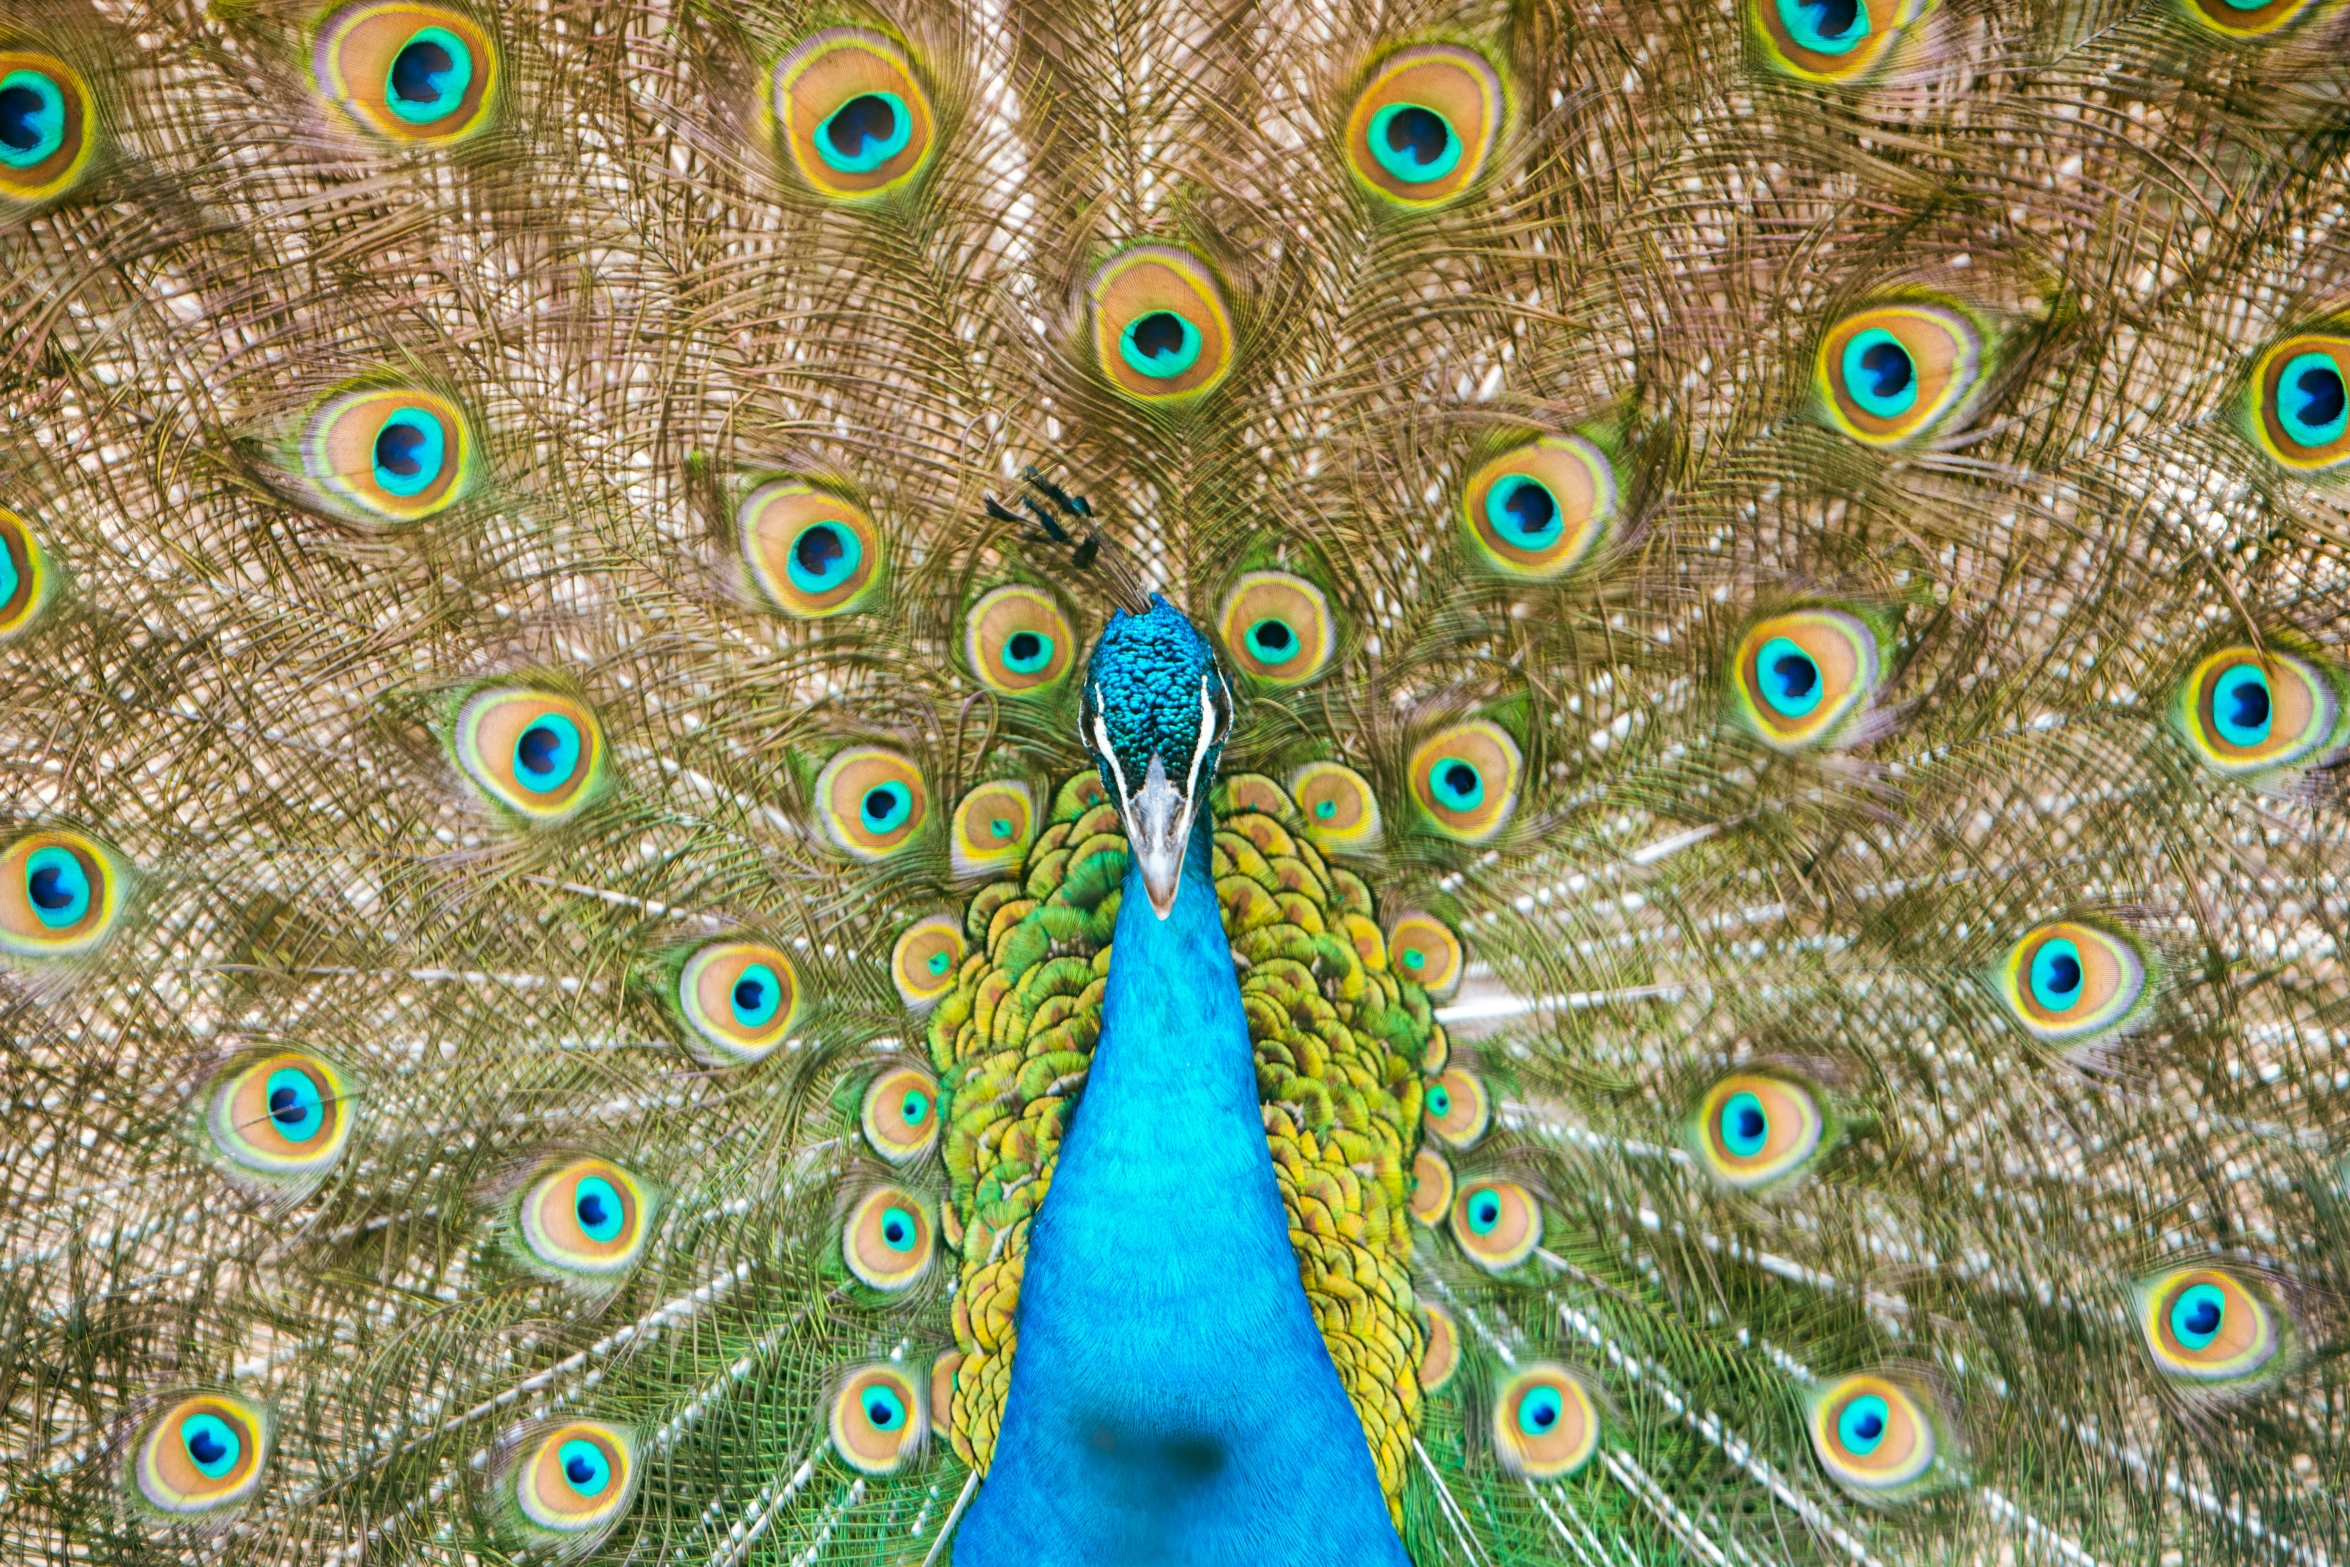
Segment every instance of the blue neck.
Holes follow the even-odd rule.
[[[1029,1239],[1009,1397],[989,1474],[955,1537],[955,1567],[1151,1564],[1405,1563],[1360,1425],[1308,1308],[1265,1140],[1250,1040],[1214,888],[1208,822],[1195,826],[1175,907],[1163,922],[1152,912],[1138,872],[1130,867],[1118,916],[1102,1026],[1086,1086]]]

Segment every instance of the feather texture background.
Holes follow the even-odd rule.
[[[1221,804],[1314,850],[1312,882],[1218,840],[1226,927],[1364,1030],[1332,931],[1393,982],[1396,1156],[1314,1160],[1344,1107],[1252,1031],[1294,1235],[1371,1235],[1396,1203],[1428,1210],[1389,1254],[1425,1311],[1322,1331],[1404,1355],[1380,1476],[1415,1562],[2337,1562],[2350,1550],[2340,1338],[2350,1247],[2341,751],[2348,535],[2339,475],[2350,154],[2340,0],[2023,6],[1086,4],[377,6],[436,34],[434,121],[367,110],[365,8],[10,5],[1,43],[0,224],[0,496],[15,587],[0,604],[6,1217],[0,1220],[0,1539],[12,1561],[938,1560],[994,1426],[938,1357],[973,1356],[979,1157],[957,1141],[952,1009],[899,960],[922,920],[975,996],[1021,916],[1084,867],[958,840],[956,807],[987,785],[1027,789],[1013,843],[1087,820],[1077,678],[996,669],[973,616],[1003,586],[1076,650],[1113,614],[1101,577],[986,511],[1030,462],[1085,496],[1133,567],[1219,641],[1239,702]],[[1472,170],[1440,201],[1399,200],[1351,129],[1406,67]],[[782,85],[896,95],[917,139],[867,171],[834,168]],[[551,805],[464,747],[502,700],[573,724],[575,783]],[[1595,1448],[1556,1479],[1501,1426],[1545,1367]],[[684,976],[722,942],[780,993],[765,1022],[695,1023]],[[1144,307],[1188,312],[1202,358],[1168,394],[1115,350]],[[860,1205],[891,1189],[932,1263],[878,1286],[853,1258]],[[1834,1446],[1852,1409],[1931,1431],[1932,1465],[1892,1481]],[[867,1110],[876,1077],[905,1071],[949,1132],[898,1160]],[[340,1140],[308,1169],[223,1138],[245,1079],[277,1124]],[[904,822],[863,839],[834,763],[861,747],[906,788]],[[610,1482],[552,1523],[522,1503],[548,1452]],[[536,1214],[594,1179],[623,1227],[555,1243]],[[222,1476],[146,1459],[200,1417],[237,1449]],[[1019,1103],[1081,1114],[1082,1072],[1043,1049]],[[1329,655],[1302,679],[1244,645],[1260,613]],[[1540,1222],[1515,1258],[1473,1226],[1478,1191]],[[2261,1325],[2232,1367],[2189,1338],[2209,1315]],[[1803,1145],[1741,1153],[1738,1093]],[[1053,961],[1095,962],[1109,927],[1052,927]],[[1304,768],[1377,828],[1319,826]],[[1252,572],[1300,585],[1232,610]],[[2042,1003],[2104,984],[2097,1018]],[[856,1425],[880,1385],[903,1424]]]

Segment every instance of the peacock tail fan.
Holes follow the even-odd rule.
[[[2350,740],[2350,123],[2342,0],[1672,5],[906,3],[16,5],[0,25],[0,1556],[13,1563],[948,1563],[1006,1461],[1048,1215],[1101,1058],[1140,853],[1088,653],[1163,597],[1213,676],[1161,703],[1198,735],[1196,894],[1212,898],[1256,1093],[1239,1111],[1333,1418],[1294,1451],[1225,1467],[1170,1414],[1184,1493],[1307,1513],[1340,1468],[1414,1563],[2339,1563],[2350,1556],[2350,1054],[2341,768]],[[1235,1393],[1307,1406],[1244,1334],[1207,1346]],[[1092,1239],[1142,1261],[1173,1243],[1142,1224]],[[1237,1196],[1157,1165],[1203,1214]]]

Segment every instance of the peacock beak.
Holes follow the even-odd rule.
[[[1127,827],[1131,850],[1138,863],[1153,910],[1162,921],[1171,913],[1179,888],[1193,815],[1192,803],[1170,781],[1161,758],[1154,754],[1142,785],[1124,803],[1122,811]]]

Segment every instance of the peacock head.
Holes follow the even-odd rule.
[[[1211,788],[1232,721],[1231,691],[1211,645],[1184,615],[1155,593],[1144,613],[1113,612],[1090,657],[1081,713],[1081,735],[1120,811],[1154,911],[1163,920],[1174,906],[1195,813]]]

